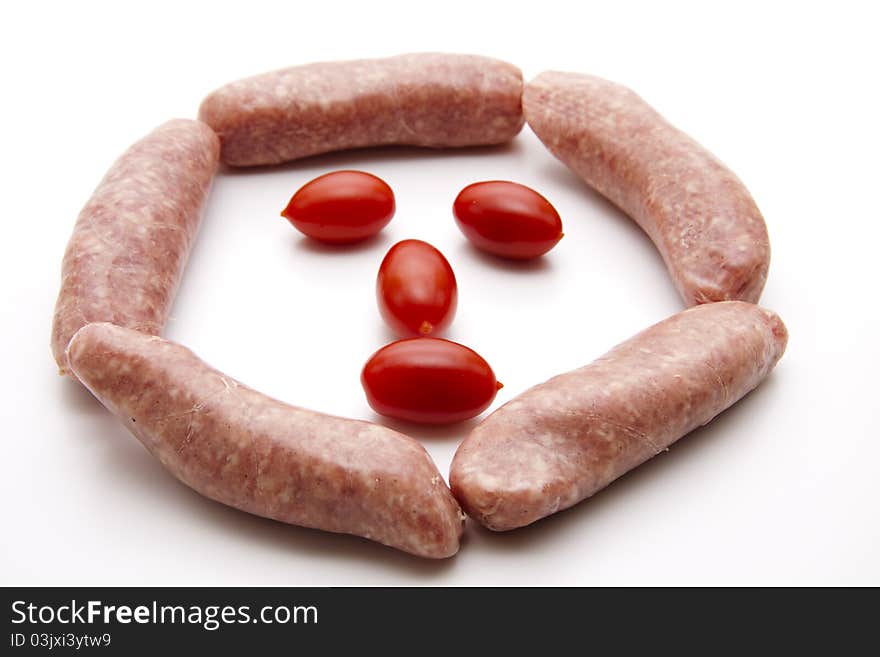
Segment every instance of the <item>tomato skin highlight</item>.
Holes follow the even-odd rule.
[[[455,315],[458,296],[456,279],[453,270],[441,252],[428,243],[420,240],[410,239],[401,241],[391,247],[380,265],[376,283],[376,293],[380,314],[395,334],[401,337],[435,336],[448,327]]]
[[[561,218],[549,201],[533,189],[517,183],[506,181],[486,181],[471,184],[462,190],[453,202],[453,214],[460,229],[475,246],[494,255],[515,259],[529,259],[541,256],[554,247],[563,236]]]
[[[383,180],[369,173],[351,170],[342,170],[328,173],[311,180],[296,191],[281,214],[297,229],[309,237],[323,242],[338,244],[357,242],[377,234],[393,217],[396,207],[393,191]]]
[[[381,415],[402,420],[430,424],[443,424],[461,421],[478,415],[490,405],[501,387],[488,363],[474,351],[458,343],[438,338],[410,338],[391,343],[381,348],[370,357],[362,370],[361,382],[370,406]]]

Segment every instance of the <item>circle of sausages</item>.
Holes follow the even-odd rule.
[[[746,302],[712,303],[673,316],[624,343],[592,365],[561,375],[515,398],[477,426],[456,452],[450,476],[454,497],[427,452],[414,439],[373,423],[329,416],[276,401],[215,370],[183,346],[160,338],[220,160],[233,167],[272,164],[329,151],[389,144],[452,147],[509,142],[527,122],[549,149],[587,182],[633,217],[655,242],[687,304],[737,299],[756,302],[766,277],[769,251],[764,221],[743,185],[718,160],[668,123],[629,90],[589,76],[546,72],[524,87],[519,69],[500,60],[470,55],[412,54],[382,59],[312,64],[281,70],[230,83],[205,97],[196,120],[170,120],[135,144],[115,162],[81,212],[66,251],[52,333],[52,350],[61,372],[78,378],[144,445],[171,474],[201,494],[244,511],[298,525],[357,535],[424,557],[443,558],[457,553],[465,519],[458,502],[486,527],[510,530],[582,500],[734,403],[767,376],[784,350],[786,331],[777,315]]]

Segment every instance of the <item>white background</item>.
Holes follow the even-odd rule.
[[[880,451],[878,259],[880,237],[876,20],[863,5],[794,3],[584,3],[250,2],[14,3],[5,7],[0,38],[4,82],[0,150],[3,187],[2,327],[2,584],[409,584],[880,584]],[[427,562],[357,538],[322,533],[252,517],[205,500],[171,478],[109,414],[73,381],[58,377],[47,346],[61,257],[78,211],[113,160],[131,143],[171,116],[193,117],[201,97],[225,81],[279,67],[318,60],[381,56],[422,49],[495,55],[520,65],[527,79],[548,68],[595,73],[625,83],[723,159],[747,184],[767,219],[774,256],[762,303],[780,313],[791,333],[788,352],[767,382],[733,409],[589,501],[523,530],[497,536],[469,521],[460,554],[447,562]],[[658,255],[638,229],[553,159],[526,128],[510,147],[445,153],[390,149],[323,156],[271,170],[224,173],[218,179],[166,333],[214,365],[263,392],[316,410],[374,420],[357,380],[365,358],[389,338],[374,307],[373,278],[385,250],[399,238],[425,238],[445,252],[460,279],[459,313],[449,336],[482,352],[505,384],[496,405],[553,374],[587,363],[630,334],[683,308]],[[472,251],[452,222],[451,201],[464,184],[494,178],[518,180],[543,192],[561,212],[567,236],[548,257],[535,265],[507,266]],[[397,194],[398,214],[378,241],[339,253],[309,243],[277,215],[295,189],[317,174],[348,167],[366,169],[388,180]],[[472,423],[446,428],[394,425],[422,440],[445,476],[455,448]]]

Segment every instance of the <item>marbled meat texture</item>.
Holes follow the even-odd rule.
[[[83,327],[70,342],[67,356],[74,374],[129,429],[172,475],[204,496],[247,512],[292,524],[361,536],[423,557],[444,558],[457,553],[464,516],[425,449],[417,441],[380,425],[330,416],[284,404],[251,389],[205,364],[186,348],[165,339],[100,322]]]
[[[54,356],[62,373],[68,372],[64,354],[69,340],[77,330],[88,323],[105,321],[152,334],[159,334],[163,329],[201,220],[202,210],[218,165],[219,145],[217,137],[206,124],[193,120],[175,119],[165,123],[129,148],[111,167],[79,215],[62,262],[62,283],[55,310],[51,341]]]
[[[550,151],[591,186],[633,218],[656,244],[683,299],[689,305],[726,300],[758,301],[766,280],[770,257],[770,247],[764,219],[743,183],[729,169],[694,140],[670,124],[630,89],[599,78],[575,73],[544,72],[524,87],[523,109],[528,124]]]
[[[233,167],[274,164],[325,152],[371,146],[398,144],[431,147],[452,147],[497,144],[511,140],[525,123],[521,112],[522,78],[520,70],[511,64],[487,57],[455,54],[419,53],[386,58],[316,63],[279,70],[232,82],[210,93],[200,105],[199,118],[212,127],[222,140],[222,160]]]
[[[573,505],[599,491],[620,476],[660,452],[693,429],[705,424],[757,386],[770,373],[786,347],[787,330],[776,314],[749,303],[734,301],[697,306],[675,315],[634,336],[588,366],[554,377],[511,400],[478,425],[459,447],[451,465],[450,486],[467,513],[492,530],[507,530],[520,527]]]

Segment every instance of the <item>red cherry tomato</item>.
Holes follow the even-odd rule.
[[[502,181],[486,181],[472,184],[464,188],[454,201],[453,212],[460,229],[475,246],[492,254],[514,259],[528,259],[544,255],[563,237],[561,220],[556,210],[544,197],[532,189],[517,183]]]
[[[395,200],[391,188],[381,179],[365,172],[347,170],[333,172],[320,176],[305,184],[293,195],[285,209],[280,213],[296,228],[308,236],[320,241],[332,243],[351,243],[375,235],[391,220],[395,211]]]
[[[399,242],[390,249],[380,265],[376,286],[377,299],[381,315],[394,332],[401,337],[436,335],[451,323],[457,307],[457,284],[453,270],[441,252],[427,242],[411,239]]]
[[[476,416],[488,407],[501,387],[488,363],[474,351],[460,344],[439,338],[411,338],[390,343],[373,354],[363,368],[361,380],[369,405],[378,413],[389,417],[421,423],[440,424],[455,422]]]

